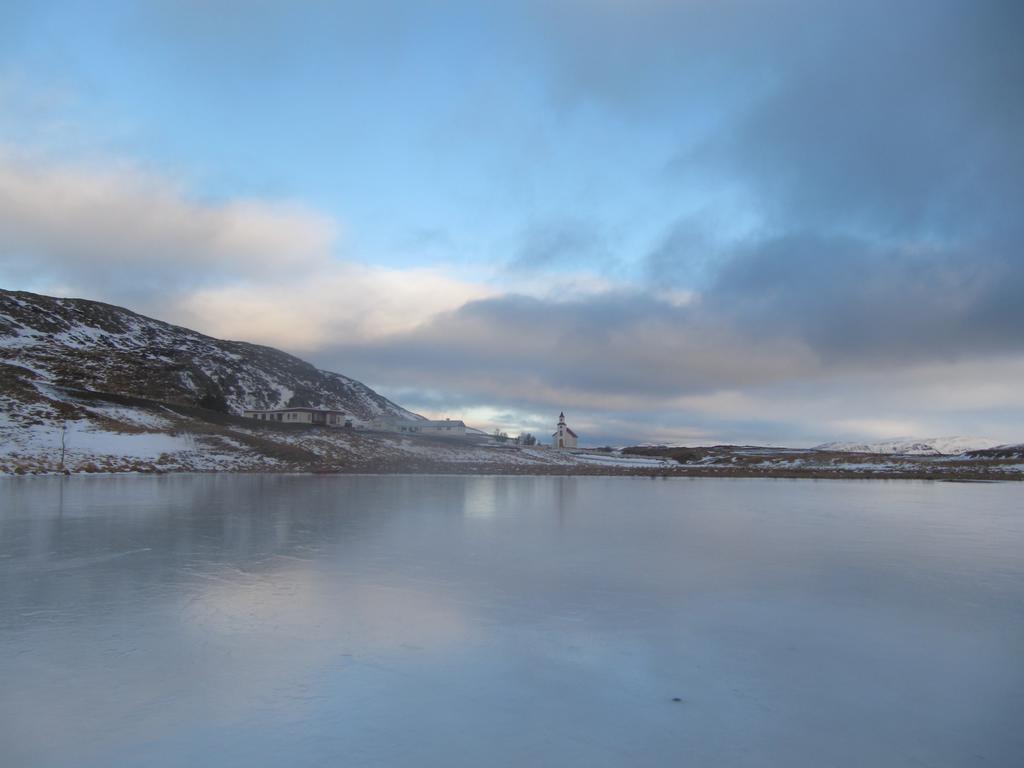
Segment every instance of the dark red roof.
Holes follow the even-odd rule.
[[[570,428],[566,427],[566,432],[570,435],[574,437],[578,437],[576,433],[571,430]]]

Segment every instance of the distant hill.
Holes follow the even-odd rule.
[[[897,438],[889,440],[868,443],[852,442],[830,442],[816,446],[814,450],[838,452],[881,454],[892,455],[958,455],[971,451],[980,451],[997,447],[1000,442],[983,438],[954,436],[948,437],[922,439],[918,438]]]
[[[238,415],[245,409],[303,406],[345,410],[358,424],[383,414],[421,419],[360,382],[337,373],[323,371],[296,357],[273,348],[244,342],[219,340],[191,330],[140,315],[123,308],[89,300],[55,298],[31,293],[0,290],[0,393],[15,401],[39,403],[40,388],[52,387],[45,400],[59,400],[61,387],[133,396],[180,405],[200,405]]]

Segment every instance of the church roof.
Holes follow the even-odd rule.
[[[564,411],[560,413],[559,418],[558,426],[560,429],[564,427],[565,432],[570,436],[574,438],[578,438],[578,435],[569,428],[565,423]],[[556,431],[556,432],[552,434],[552,437],[557,437],[560,433]]]

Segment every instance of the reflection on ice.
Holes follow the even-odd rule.
[[[0,480],[0,735],[5,765],[197,765],[323,765],[786,765],[1015,764],[1024,751],[1018,716],[1024,709],[1024,528],[1016,486],[875,482],[665,481],[619,478],[181,476]]]

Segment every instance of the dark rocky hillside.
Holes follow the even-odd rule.
[[[318,369],[303,360],[273,348],[244,342],[220,340],[107,304],[79,299],[61,299],[29,293],[0,290],[0,389],[7,397],[22,401],[38,399],[42,387],[79,389],[134,396],[181,405],[199,405],[236,414],[249,407],[264,408],[296,405],[341,409],[363,423],[382,413],[417,417],[354,379]],[[53,392],[43,399],[53,403]]]

